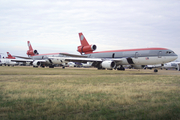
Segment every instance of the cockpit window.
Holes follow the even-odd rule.
[[[175,53],[173,51],[167,51],[166,54],[168,54]]]

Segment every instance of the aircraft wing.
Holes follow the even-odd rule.
[[[65,61],[74,62],[86,63],[87,62],[96,62],[94,61],[98,62],[102,62],[103,60],[99,58],[85,58],[71,57],[65,57],[64,59]]]
[[[13,57],[23,58],[24,59],[33,59],[29,57],[18,56],[14,56],[13,54]]]
[[[122,62],[122,59],[109,59],[116,62]]]
[[[42,62],[47,62],[47,60],[35,60],[31,59],[29,60],[23,59],[14,59],[10,61],[15,62],[31,62],[35,61]]]
[[[66,53],[60,53],[60,55],[65,55],[71,57],[78,57],[83,58],[87,58],[87,56],[79,55]]]
[[[74,62],[79,62],[83,63],[88,62],[101,62],[106,60],[99,58],[86,58],[89,56],[79,55],[72,54],[66,53],[60,53],[60,55],[63,55],[70,56],[66,58],[65,56],[65,60],[67,61]],[[122,59],[107,59],[115,62],[117,63],[115,64],[120,64],[122,61]]]
[[[15,62],[33,62],[33,60],[32,59],[28,60],[22,59],[13,59],[10,61]]]
[[[74,62],[78,62],[82,63],[91,62],[98,62],[109,61],[113,61],[119,64],[121,61],[122,63],[122,59],[109,59],[95,58],[87,58],[73,57],[65,57],[63,58],[65,61]],[[60,58],[58,57],[49,57],[47,58],[53,59]]]
[[[35,60],[33,61],[43,62],[47,62],[47,60]]]

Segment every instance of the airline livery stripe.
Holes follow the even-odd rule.
[[[117,50],[106,51],[94,52],[90,54],[97,53],[102,53],[115,52],[120,52],[133,51],[137,51],[150,50],[169,50],[166,48],[143,48],[139,49],[131,49]]]

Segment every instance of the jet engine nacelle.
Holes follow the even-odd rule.
[[[33,66],[37,66],[35,67],[40,66],[41,63],[39,61],[35,60],[33,63]]]
[[[134,69],[143,69],[145,66],[146,65],[133,65]]]
[[[92,53],[92,51],[96,50],[97,46],[96,48],[96,45],[90,45],[86,46],[78,46],[78,50],[76,50],[82,54],[83,53],[87,54],[88,53]]]
[[[103,61],[101,64],[102,68],[111,69],[115,67],[116,65],[114,61]]]
[[[27,53],[28,56],[38,55],[39,54],[37,50],[28,50]]]

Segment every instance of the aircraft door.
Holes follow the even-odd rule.
[[[138,58],[139,54],[137,51],[135,54],[135,58]]]
[[[113,59],[115,57],[115,53],[113,53],[112,56]]]
[[[138,56],[139,58],[139,53],[137,52],[135,52],[134,57],[134,63],[136,64],[140,63],[139,62]]]
[[[158,58],[161,58],[162,56],[162,51],[159,51],[158,56]]]

